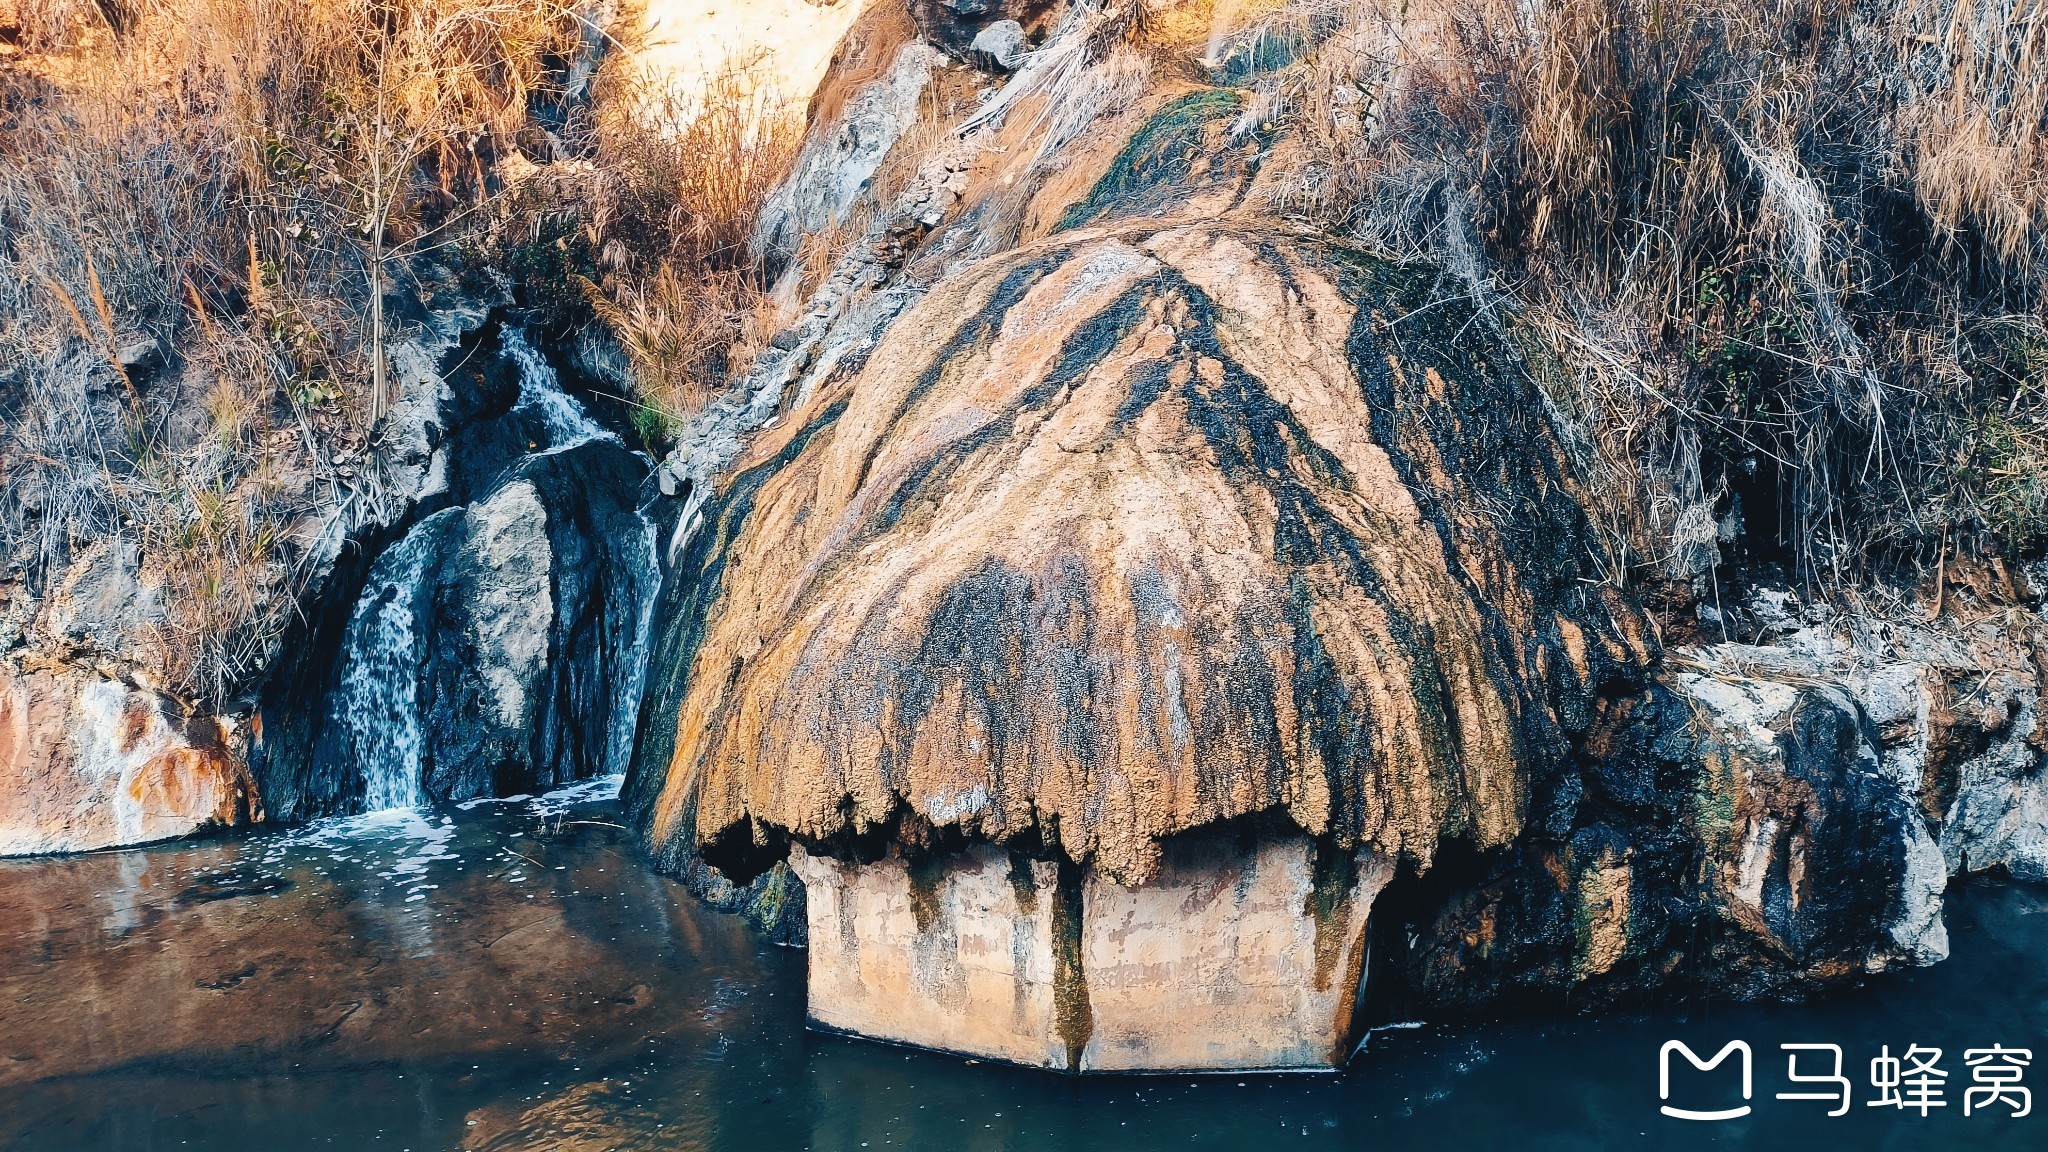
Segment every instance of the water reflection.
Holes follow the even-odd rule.
[[[2048,1109],[2027,1118],[1961,1114],[1962,1049],[2000,1043],[2048,1054],[2048,898],[2036,888],[1990,885],[1957,895],[1950,908],[1955,959],[1808,1006],[1724,1007],[1679,1016],[1529,1021],[1382,1031],[1344,1075],[1074,1079],[807,1033],[802,1028],[802,954],[762,945],[735,919],[702,911],[673,884],[642,867],[600,784],[546,798],[361,817],[235,841],[0,865],[0,1146],[23,1149],[286,1148],[541,1149],[819,1149],[1514,1148],[1701,1147],[2037,1148],[2048,1142]],[[1756,1048],[1755,1112],[1741,1121],[1692,1125],[1657,1115],[1656,1050],[1674,1036],[1706,1053],[1739,1036]],[[1926,1118],[1866,1107],[1868,1056],[1916,1043],[1945,1048],[1952,1105]],[[1823,1105],[1783,1101],[1782,1042],[1841,1043],[1858,1096],[1849,1116],[1830,1120]]]

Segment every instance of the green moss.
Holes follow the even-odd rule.
[[[743,914],[770,940],[779,943],[802,943],[806,930],[806,894],[802,884],[785,862],[778,862],[771,870],[756,881],[746,902]]]
[[[1351,894],[1356,881],[1356,855],[1329,842],[1320,840],[1314,848],[1313,883],[1307,907],[1314,928],[1314,987],[1326,991],[1334,976],[1350,918]]]
[[[1257,32],[1231,45],[1211,70],[1212,77],[1230,85],[1248,85],[1264,75],[1282,71],[1313,52],[1314,45],[1308,31],[1300,28],[1268,28]]]
[[[1702,758],[1694,789],[1694,815],[1695,839],[1711,851],[1721,851],[1732,841],[1736,818],[1736,804],[1740,783],[1734,763],[1726,750],[1709,743]]]
[[[1231,89],[1203,89],[1183,96],[1167,104],[1130,138],[1086,197],[1069,207],[1058,222],[1055,232],[1077,227],[1130,208],[1153,206],[1162,191],[1173,193],[1185,192],[1193,178],[1221,149],[1212,141],[1211,128],[1236,117],[1246,103],[1244,93]]]
[[[1093,1023],[1082,950],[1083,906],[1081,867],[1063,859],[1059,863],[1059,877],[1053,909],[1055,1027],[1065,1046],[1068,1060],[1066,1071],[1080,1072],[1083,1051],[1092,1035]]]
[[[2007,550],[2015,554],[2031,554],[2048,544],[2048,431],[1992,411],[1984,416],[1981,442],[1982,476],[1981,512],[1987,526],[2002,540]]]

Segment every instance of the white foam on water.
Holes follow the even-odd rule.
[[[549,434],[550,446],[538,455],[549,455],[597,440],[619,443],[618,437],[591,418],[580,403],[562,390],[555,369],[531,344],[522,329],[507,326],[500,330],[501,353],[519,368],[521,391],[515,410],[531,412],[539,418]]]
[[[459,854],[449,850],[457,831],[453,819],[417,809],[397,808],[319,820],[272,839],[256,862],[267,866],[280,863],[296,852],[327,852],[331,861],[360,863],[382,879],[405,883],[424,877],[433,862],[462,860]]]
[[[617,800],[624,778],[623,774],[609,774],[584,780],[546,794],[531,802],[531,811],[536,815],[544,817],[563,814],[572,807]]]
[[[524,803],[535,798],[531,794],[522,793],[504,797],[481,797],[457,803],[454,807],[463,811],[472,811],[479,807],[491,805],[511,805]]]

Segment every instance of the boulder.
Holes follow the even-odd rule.
[[[974,58],[973,41],[983,29],[1005,21],[1016,23],[1022,29],[1041,29],[1059,14],[1063,7],[1052,0],[910,0],[907,6],[922,38],[958,60],[971,63]]]
[[[1401,861],[1425,869],[1446,841],[1498,849],[1522,833],[1532,778],[1569,757],[1602,693],[1641,684],[1656,653],[1634,608],[1589,581],[1587,524],[1548,414],[1512,353],[1454,307],[1421,314],[1433,275],[1285,229],[1232,218],[1211,224],[1096,224],[972,268],[919,303],[853,372],[756,443],[711,504],[672,577],[629,797],[659,858],[681,869],[696,851],[739,884],[788,855],[807,886],[814,1019],[831,1026],[1071,1070],[1321,1065],[1347,1052],[1367,905]],[[1342,929],[1319,925],[1303,877],[1317,870],[1377,876]],[[1058,876],[1074,890],[1072,970],[1061,976],[1044,962]],[[1180,955],[1201,990],[1185,1005],[1141,975],[1161,955]],[[1166,914],[1188,892],[1238,891],[1209,921]],[[1190,856],[1180,847],[1245,820],[1255,829],[1241,847]],[[1020,861],[1014,907],[985,904],[1003,852]],[[1023,1016],[977,1023],[979,1003],[1011,996]],[[998,936],[1020,947],[1016,963],[980,971]],[[1083,987],[1095,1025],[1082,1037],[1070,1003]],[[1134,915],[1148,925],[1144,953],[1127,944]]]
[[[0,797],[0,856],[82,851],[172,838],[261,818],[249,777],[230,748],[229,732],[216,718],[191,714],[170,697],[81,669],[31,670],[0,663]]]
[[[1022,27],[1016,20],[999,20],[978,31],[970,45],[970,52],[977,61],[990,69],[1006,72],[1015,70],[1029,50],[1029,44]]]
[[[1941,853],[1907,790],[1882,770],[1876,729],[1851,697],[1835,686],[1688,673],[1678,676],[1679,687],[1702,709],[1701,764],[1692,835],[1704,852],[1709,903],[1724,924],[1739,930],[1746,945],[1766,952],[1786,966],[1822,977],[1833,967],[1845,971],[1881,970],[1891,963],[1928,964],[1947,957],[1947,935],[1938,913],[1948,877]]]
[[[1427,862],[1443,836],[1503,845],[1521,830],[1529,771],[1564,755],[1601,682],[1639,678],[1653,651],[1632,608],[1586,587],[1585,524],[1548,417],[1521,368],[1452,312],[1395,327],[1427,298],[1428,275],[1285,231],[1235,223],[1078,234],[980,267],[892,328],[863,371],[762,442],[715,514],[684,577],[716,582],[670,630],[702,631],[680,655],[690,666],[655,707],[676,709],[672,744],[656,729],[641,750],[654,842],[764,848],[889,832],[904,820],[1002,844],[1026,838],[1135,884],[1153,875],[1162,838],[1240,816],[1280,811],[1305,834]]]
[[[363,583],[318,710],[312,755],[297,776],[289,759],[265,760],[277,777],[266,793],[290,804],[293,817],[373,807],[541,791],[590,776],[623,770],[637,712],[638,644],[653,586],[653,542],[634,505],[646,464],[613,440],[593,440],[526,457],[503,476],[499,486],[471,505],[443,510],[414,524],[402,541],[384,550]]]
[[[637,505],[648,465],[559,390],[551,365],[513,328],[498,332],[499,356],[479,356],[454,393],[459,405],[432,453],[439,485],[401,532],[370,535],[341,563],[314,606],[305,644],[279,663],[265,692],[263,714],[279,718],[270,738],[252,742],[252,764],[274,818],[290,820],[377,807],[538,791],[624,768],[638,711],[643,633],[655,588],[654,541]]]

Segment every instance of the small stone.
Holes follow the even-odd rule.
[[[159,351],[159,345],[153,337],[142,336],[121,345],[117,352],[117,358],[122,368],[133,368],[155,360]]]
[[[969,49],[982,63],[991,68],[1007,72],[1015,69],[1030,49],[1022,26],[1016,20],[999,20],[978,31]]]

